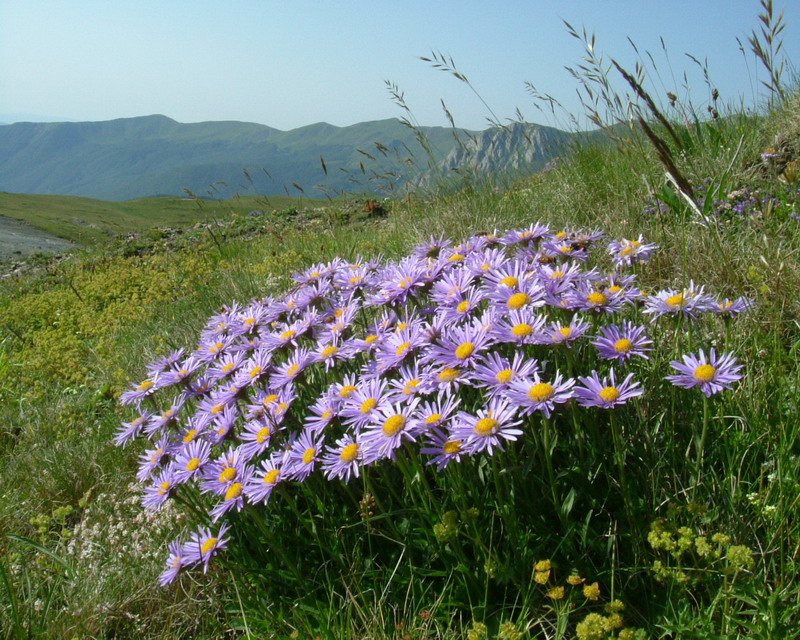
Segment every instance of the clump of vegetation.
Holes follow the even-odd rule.
[[[629,73],[649,136],[635,116],[631,133],[610,146],[581,148],[546,171],[502,189],[475,185],[445,194],[397,199],[380,216],[362,203],[331,211],[243,216],[181,234],[160,230],[109,257],[89,252],[9,280],[0,295],[0,529],[0,625],[6,637],[164,637],[225,636],[431,638],[790,636],[800,617],[796,595],[800,530],[797,504],[800,322],[796,175],[797,95],[771,73],[769,113],[727,113],[717,99],[693,111],[678,101],[658,109],[674,136],[641,96],[645,78]],[[765,3],[761,55],[777,68],[776,17]],[[142,412],[118,406],[120,395]]]

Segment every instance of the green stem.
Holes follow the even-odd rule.
[[[552,461],[552,452],[550,427],[550,419],[543,416],[543,441],[545,460],[554,508],[555,508],[564,531],[568,530],[568,524],[558,494],[554,469]]]
[[[695,486],[699,485],[701,478],[701,472],[704,452],[704,448],[708,430],[710,409],[710,399],[704,395],[703,398],[703,425],[700,439],[697,445],[697,452],[695,466]]]

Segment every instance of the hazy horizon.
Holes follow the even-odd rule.
[[[320,122],[343,126],[407,115],[392,100],[386,86],[387,79],[403,92],[417,122],[426,126],[449,126],[440,101],[446,104],[459,127],[485,130],[492,115],[480,99],[484,99],[499,120],[514,119],[517,108],[527,121],[558,127],[549,114],[537,109],[525,86],[526,81],[562,102],[567,112],[583,123],[576,81],[563,67],[580,65],[584,45],[567,33],[563,20],[596,35],[598,52],[632,70],[638,60],[648,68],[654,94],[663,98],[668,90],[703,106],[711,93],[701,68],[686,55],[708,64],[711,86],[719,90],[723,104],[757,106],[765,94],[759,83],[767,76],[748,50],[747,37],[756,26],[760,5],[756,0],[652,3],[629,0],[605,3],[582,0],[568,3],[514,0],[495,5],[447,0],[433,4],[414,0],[379,11],[363,0],[325,3],[244,0],[223,6],[206,0],[164,2],[112,3],[90,0],[79,3],[54,3],[43,0],[5,0],[0,6],[0,113],[45,121],[93,121],[161,114],[183,123],[229,120],[259,123],[285,131]],[[777,2],[776,13],[786,10],[783,44],[787,60],[797,59],[800,52],[800,26],[788,2]],[[450,56],[481,96],[477,97],[465,83],[419,59],[434,51]],[[639,48],[638,56],[628,38]]]

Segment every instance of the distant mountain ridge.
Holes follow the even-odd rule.
[[[388,184],[418,184],[431,180],[424,175],[433,168],[440,175],[456,167],[471,166],[477,173],[524,167],[535,170],[562,152],[575,135],[536,125],[515,125],[478,132],[437,127],[422,127],[416,132],[395,119],[361,123],[342,128],[321,122],[285,132],[260,124],[228,121],[183,124],[160,114],[98,122],[17,123],[0,126],[0,191],[23,193],[77,195],[108,200],[122,200],[159,195],[182,196],[186,189],[201,196],[225,198],[237,195],[278,195],[288,193],[322,197],[325,193],[379,191]],[[424,152],[414,136],[423,133],[431,153]]]

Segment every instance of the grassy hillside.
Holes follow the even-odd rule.
[[[800,284],[800,95],[776,92],[769,112],[671,119],[643,104],[630,134],[602,147],[582,147],[548,170],[501,188],[488,185],[396,200],[386,215],[342,209],[274,213],[267,224],[252,226],[244,215],[225,219],[224,234],[196,228],[174,243],[140,236],[137,252],[91,252],[5,282],[0,292],[0,532],[0,628],[4,637],[494,639],[791,638],[800,626],[800,303],[796,294]],[[374,410],[358,433],[352,422]],[[299,463],[320,465],[306,478]]]
[[[327,201],[306,198],[282,196],[249,196],[226,201],[214,201],[191,198],[143,198],[121,202],[98,200],[80,197],[6,193],[0,191],[0,215],[16,219],[56,236],[84,245],[89,245],[110,240],[114,235],[143,232],[154,227],[184,227],[199,222],[207,222],[236,215],[245,215],[252,211],[269,211],[320,206]]]

